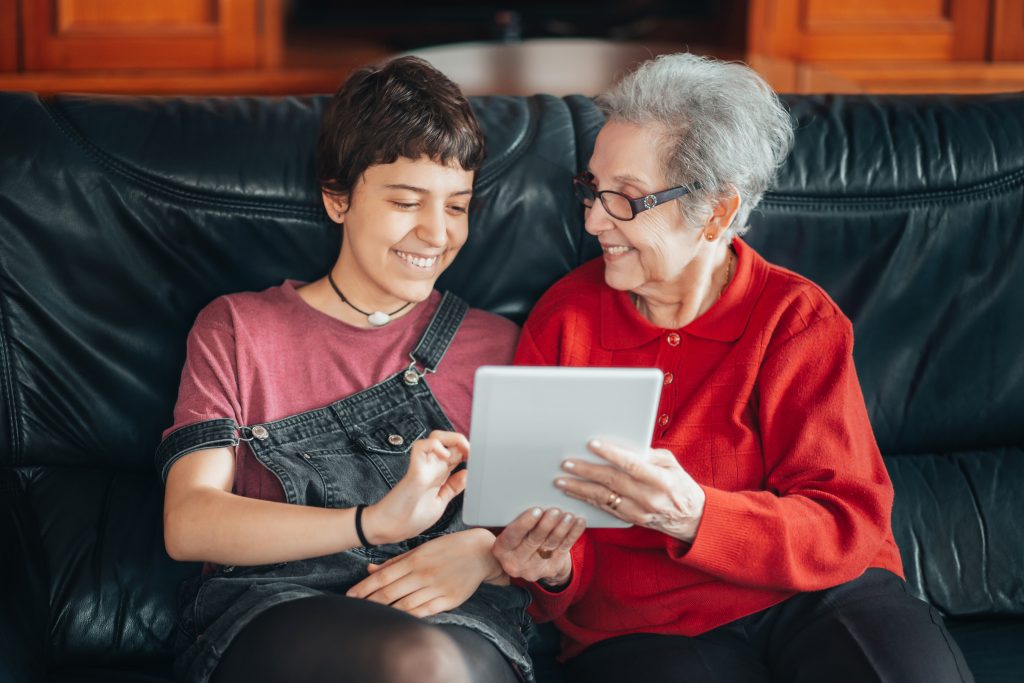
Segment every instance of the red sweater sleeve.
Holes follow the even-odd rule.
[[[893,489],[872,433],[852,357],[853,338],[850,323],[840,314],[816,321],[767,353],[759,373],[756,394],[765,468],[765,491],[729,492],[705,486],[706,507],[692,546],[670,538],[667,552],[678,561],[734,583],[761,588],[796,591],[817,590],[851,580],[871,565],[889,531]]]
[[[557,592],[549,591],[540,584],[535,582],[516,581],[518,584],[526,588],[532,596],[532,601],[528,609],[530,616],[538,623],[542,623],[556,619],[564,614],[580,595],[584,593],[583,587],[587,579],[585,568],[587,564],[584,559],[588,552],[589,544],[586,531],[570,551],[573,569],[569,584]]]

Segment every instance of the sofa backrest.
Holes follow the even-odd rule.
[[[197,570],[166,558],[160,533],[160,488],[152,463],[153,450],[171,417],[188,330],[200,308],[221,293],[265,288],[288,278],[320,277],[337,253],[339,236],[321,208],[311,160],[324,99],[54,97],[7,93],[0,96],[0,537],[3,548],[0,582],[0,604],[25,624],[18,637],[53,665],[158,660],[167,656],[176,582]],[[963,615],[1024,614],[1022,500],[1015,489],[1024,484],[1024,370],[1017,361],[1024,323],[1024,96],[978,97],[787,98],[798,124],[797,144],[778,185],[754,215],[748,240],[769,259],[807,275],[825,287],[856,324],[855,356],[876,434],[898,490],[894,523],[913,590],[950,614]],[[488,138],[488,161],[478,177],[469,243],[441,283],[477,305],[521,322],[545,287],[599,251],[584,229],[568,178],[585,165],[602,117],[587,97],[475,98]]]

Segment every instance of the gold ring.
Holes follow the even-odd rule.
[[[551,558],[553,554],[553,550],[544,549],[539,547],[536,552],[539,557],[546,560]]]
[[[613,491],[612,491],[606,504],[612,511],[616,510],[622,501],[622,497]]]

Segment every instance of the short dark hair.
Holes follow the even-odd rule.
[[[393,163],[400,157],[415,159],[425,156],[443,164],[457,163],[465,170],[476,171],[482,166],[485,152],[484,135],[467,99],[450,79],[419,57],[399,57],[382,65],[363,67],[352,74],[339,88],[330,102],[323,118],[317,150],[317,174],[322,190],[337,194],[350,193],[365,170],[372,165]]]

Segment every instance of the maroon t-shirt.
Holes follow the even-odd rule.
[[[163,437],[182,427],[205,420],[230,418],[240,425],[266,423],[329,404],[376,384],[409,366],[409,356],[442,299],[437,291],[407,314],[384,327],[372,329],[357,328],[318,311],[303,300],[295,289],[302,283],[290,280],[264,291],[233,294],[217,298],[200,313],[188,338],[187,355],[172,424]],[[518,337],[518,326],[504,318],[480,310],[470,309],[435,374],[427,374],[427,383],[456,430],[468,434],[474,371],[480,366],[510,364]],[[284,494],[278,479],[258,461],[243,441],[236,448],[234,493],[248,497],[284,502]]]

